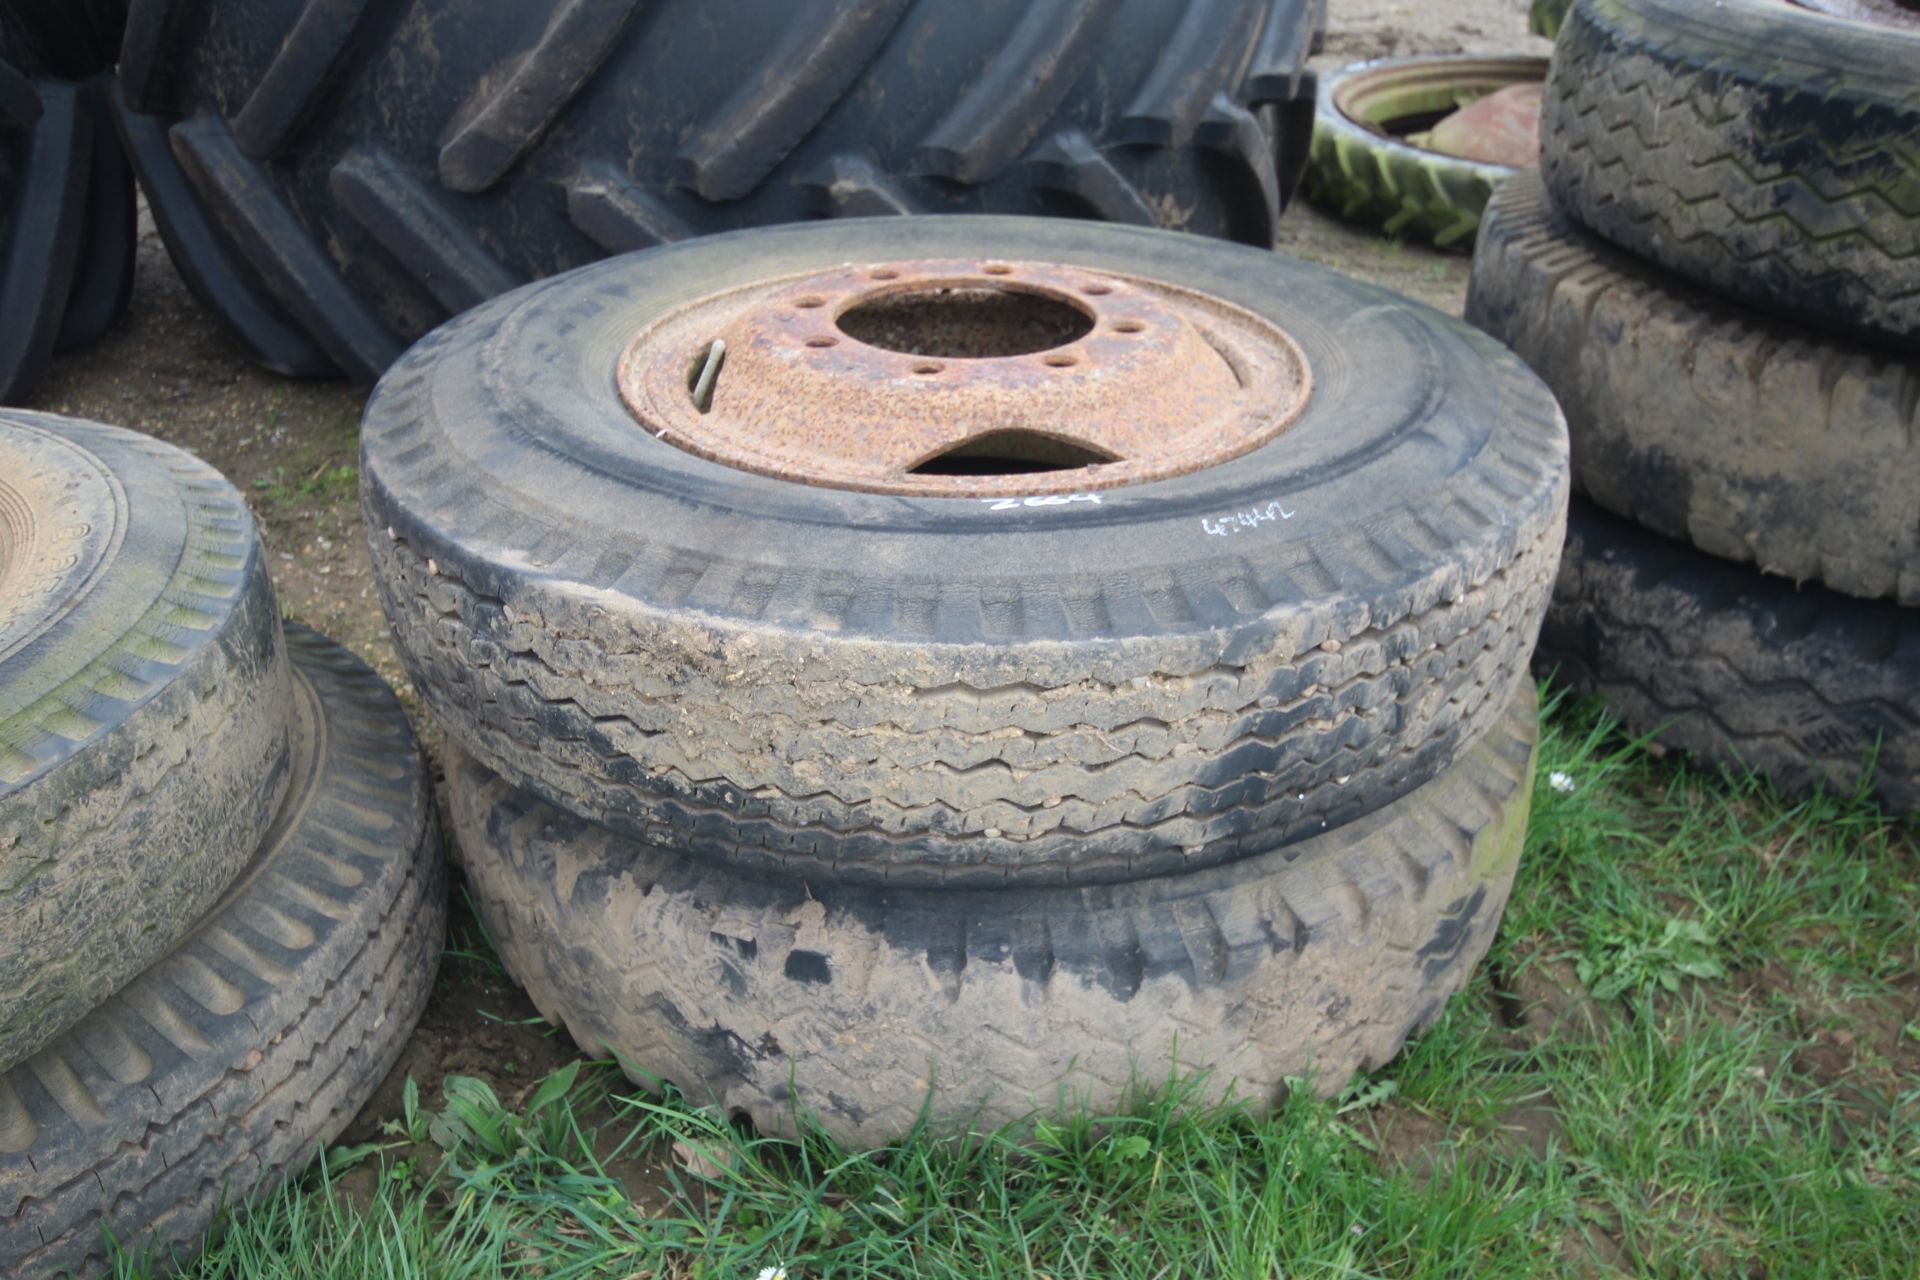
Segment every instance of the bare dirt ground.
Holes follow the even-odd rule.
[[[288,381],[252,366],[176,275],[151,222],[143,216],[132,308],[108,335],[85,349],[59,357],[29,407],[131,427],[188,448],[223,471],[249,498],[262,528],[283,613],[350,646],[395,686],[421,729],[430,757],[438,757],[438,736],[423,718],[391,645],[371,581],[357,500],[357,429],[367,390],[345,383]],[[485,965],[455,960],[445,966],[429,1009],[395,1072],[347,1136],[364,1137],[399,1108],[399,1083],[411,1073],[425,1098],[438,1098],[440,1082],[449,1074],[480,1075],[507,1100],[574,1052],[565,1038],[539,1021],[523,994]],[[1432,52],[1548,52],[1548,43],[1526,33],[1526,0],[1332,0],[1328,38],[1314,65],[1327,69],[1365,58]],[[1288,211],[1279,231],[1278,249],[1391,287],[1457,316],[1463,307],[1468,258],[1385,241],[1365,229],[1348,228],[1300,201]],[[456,890],[455,944],[478,933]]]

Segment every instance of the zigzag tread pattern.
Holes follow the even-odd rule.
[[[1490,205],[1469,291],[1467,318],[1506,343],[1566,398],[1574,447],[1576,484],[1599,504],[1661,533],[1796,580],[1818,582],[1858,596],[1920,604],[1920,364],[1848,339],[1834,339],[1676,281],[1576,227],[1551,204],[1537,176],[1526,173],[1505,183]]]
[[[1720,562],[1705,554],[1590,509],[1577,514],[1536,662],[1542,671],[1557,669],[1576,690],[1602,694],[1635,732],[1658,732],[1664,740],[1721,764],[1758,769],[1789,792],[1819,786],[1852,791],[1869,754],[1878,753],[1872,795],[1897,812],[1920,808],[1920,626],[1910,609],[1818,591],[1796,592],[1792,584]]]
[[[844,1140],[885,1142],[911,1126],[933,1080],[938,1117],[987,1124],[1016,1119],[1066,1085],[1096,1090],[1098,1107],[1121,1106],[1135,1070],[1162,1079],[1175,1033],[1182,1053],[1214,1063],[1260,1106],[1283,1097],[1283,1080],[1314,1067],[1320,1090],[1335,1091],[1355,1068],[1384,1064],[1463,982],[1491,938],[1514,867],[1531,787],[1534,699],[1525,690],[1486,741],[1440,778],[1381,812],[1365,829],[1345,828],[1314,841],[1296,857],[1272,857],[1102,890],[898,891],[748,877],[585,827],[456,753],[449,770],[452,817],[479,906],[510,969],[548,1016],[565,1023],[582,1045],[619,1049],[629,1061],[778,1133],[790,1122],[789,1082]],[[824,987],[792,979],[795,955],[831,979]],[[837,1036],[853,1020],[870,1030],[852,1050]],[[676,1025],[652,1015],[660,1004],[686,1013]],[[686,1020],[730,1034],[688,1037]],[[745,1050],[716,1055],[716,1039]],[[941,994],[924,998],[930,975]]]
[[[1474,592],[1297,662],[1263,669],[1157,677],[1148,688],[1024,690],[995,703],[958,689],[912,691],[898,712],[877,686],[825,702],[750,684],[713,691],[649,686],[648,664],[597,652],[595,636],[556,636],[473,591],[397,539],[371,537],[382,597],[413,675],[441,718],[517,779],[624,828],[683,845],[691,832],[736,861],[761,861],[751,847],[766,840],[787,869],[819,868],[898,881],[972,874],[1101,880],[1154,865],[1186,866],[1246,852],[1249,841],[1275,840],[1355,814],[1404,791],[1479,736],[1508,699],[1550,588],[1556,528]],[[935,838],[952,846],[944,858],[922,846]]]
[[[1588,1],[1576,6],[1561,36],[1543,107],[1542,171],[1555,198],[1592,230],[1689,278],[1755,303],[1895,338],[1920,334],[1920,88],[1909,86],[1903,97],[1776,56],[1774,49],[1720,47],[1633,10]],[[1842,36],[1835,36],[1832,66],[1849,66]]]
[[[104,1263],[103,1223],[128,1247],[191,1255],[219,1205],[294,1170],[343,1125],[389,1068],[426,999],[442,939],[444,875],[417,752],[403,715],[376,676],[332,643],[301,633],[290,636],[308,689],[305,733],[326,754],[313,757],[290,825],[182,946],[34,1058],[0,1078],[0,1272],[23,1277]]]
[[[1262,30],[1298,24],[1303,0],[1193,0],[1143,65],[1118,73],[1100,57],[1127,10],[1110,0],[1056,0],[1022,14],[981,67],[959,69],[939,115],[897,139],[894,155],[849,122],[841,107],[870,83],[908,25],[963,20],[912,0],[872,0],[785,10],[766,62],[724,79],[738,88],[636,152],[627,133],[608,139],[581,104],[650,78],[633,74],[636,42],[661,47],[659,6],[634,0],[551,0],[549,19],[531,45],[449,80],[478,88],[446,107],[430,156],[410,137],[344,137],[332,117],[380,93],[377,7],[360,0],[305,0],[266,66],[241,84],[233,71],[204,64],[190,33],[209,11],[207,0],[138,0],[123,73],[133,107],[174,120],[173,143],[197,196],[180,183],[149,198],[205,201],[216,244],[173,236],[168,247],[208,259],[198,276],[244,285],[204,291],[237,330],[248,290],[265,294],[330,361],[357,378],[372,379],[414,338],[490,288],[682,235],[813,215],[856,216],[921,209],[1069,212],[1268,242],[1281,195],[1272,155],[1248,106],[1251,51]],[[1093,111],[1076,106],[1095,65],[1113,77],[1110,132],[1092,136]],[[408,186],[354,180],[377,175],[348,157],[388,149]],[[503,259],[490,265],[468,251],[484,239],[502,244]],[[394,245],[432,245],[442,257],[424,264]],[[305,172],[312,165],[346,180],[314,183]],[[1267,59],[1304,43],[1268,41]],[[499,230],[503,204],[511,209],[512,235]],[[1263,84],[1287,69],[1262,63]],[[209,104],[238,103],[229,121]],[[159,210],[169,226],[193,220]]]

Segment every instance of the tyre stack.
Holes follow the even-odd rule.
[[[1467,316],[1516,350],[1553,387],[1569,417],[1577,489],[1565,562],[1542,640],[1540,662],[1577,689],[1603,694],[1630,727],[1714,762],[1758,769],[1785,790],[1865,790],[1896,811],[1920,808],[1920,16],[1895,4],[1854,4],[1845,18],[1782,0],[1732,0],[1708,9],[1678,0],[1576,0],[1559,37],[1547,89],[1540,174],[1509,183],[1489,207],[1473,269]]]
[[[299,1168],[353,1116],[392,1065],[425,1000],[442,943],[445,888],[427,778],[406,718],[382,681],[331,641],[280,621],[252,517],[231,484],[188,453],[127,430],[21,411],[0,411],[0,1274],[21,1278],[104,1271],[110,1236],[132,1252],[191,1253],[220,1206]]]
[[[1110,1109],[1179,1067],[1210,1066],[1209,1089],[1269,1106],[1302,1076],[1331,1091],[1435,1018],[1487,947],[1510,886],[1528,811],[1537,712],[1526,670],[1563,541],[1567,461],[1559,411],[1534,376],[1484,335],[1377,288],[1266,252],[1162,232],[982,215],[775,227],[632,254],[502,296],[429,335],[379,383],[362,424],[362,508],[381,598],[416,689],[447,734],[451,818],[477,906],[508,969],[583,1047],[778,1134],[810,1115],[848,1143],[883,1143],[928,1117],[938,1129],[993,1125],[1075,1101]]]
[[[109,70],[118,41],[118,16],[111,3],[63,2],[0,6],[0,317],[0,403],[16,403],[30,394],[54,352],[93,341],[123,312],[131,292],[135,243],[134,180],[113,131]]]

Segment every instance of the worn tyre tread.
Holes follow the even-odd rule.
[[[77,1018],[161,953],[220,893],[259,839],[286,784],[288,674],[265,556],[244,500],[221,475],[187,453],[133,432],[22,411],[0,411],[0,454],[9,459],[0,497],[24,572],[46,574],[7,583],[14,607],[0,616],[0,905],[0,1066],[9,1065]]]
[[[457,749],[449,761],[450,808],[470,886],[504,963],[544,1013],[592,1053],[612,1051],[642,1083],[674,1082],[693,1100],[748,1115],[765,1133],[792,1134],[797,1112],[814,1115],[841,1140],[864,1147],[900,1138],[928,1114],[936,1130],[999,1126],[1076,1099],[1100,1113],[1126,1104],[1133,1086],[1164,1081],[1176,1063],[1213,1069],[1205,1087],[1266,1109],[1308,1074],[1321,1092],[1335,1092],[1355,1070],[1382,1066],[1460,989],[1492,938],[1521,849],[1530,797],[1536,700],[1526,684],[1489,737],[1435,780],[1367,817],[1276,853],[1203,870],[1092,889],[896,890],[739,873],[600,831],[512,787]]]
[[[1724,561],[1576,500],[1565,560],[1536,661],[1580,692],[1600,694],[1629,727],[1720,765],[1758,770],[1789,794],[1818,787],[1849,794],[1861,786],[1863,763],[1877,751],[1877,767],[1867,792],[1895,813],[1920,810],[1920,610],[1805,587]]]
[[[1710,553],[1855,595],[1920,606],[1920,358],[1896,358],[1877,346],[1823,334],[1696,289],[1582,231],[1551,204],[1537,176],[1528,173],[1506,184],[1487,211],[1469,291],[1466,317],[1509,345],[1556,390],[1568,414],[1576,486],[1603,507]]]
[[[438,45],[432,33],[452,16],[420,0],[396,7],[357,0],[285,0],[239,12],[223,0],[134,0],[122,59],[126,116],[143,121],[129,133],[170,132],[187,180],[175,182],[150,142],[142,169],[163,175],[147,194],[183,272],[252,352],[274,367],[312,371],[316,350],[334,370],[372,379],[413,339],[491,292],[617,252],[700,232],[809,217],[972,209],[1066,214],[1194,229],[1268,245],[1287,188],[1257,113],[1275,93],[1297,94],[1298,65],[1325,16],[1318,0],[1199,0],[1176,13],[1141,0],[1057,0],[1002,12],[931,0],[863,0],[845,5],[779,6],[764,17],[666,12],[633,0],[551,0],[544,22],[519,15],[488,45],[471,30]],[[739,67],[659,103],[646,96],[665,68],[721,59]],[[383,66],[408,56],[425,68],[396,106]],[[951,38],[954,23],[996,23],[993,48]],[[263,309],[294,333],[248,334]],[[751,36],[709,50],[699,43],[715,30]],[[602,121],[648,119],[640,134]],[[930,37],[941,56],[920,59]]]
[[[1682,0],[1577,0],[1561,33],[1543,106],[1542,167],[1549,189],[1579,222],[1624,248],[1687,278],[1760,307],[1906,347],[1920,336],[1920,71],[1920,33],[1835,19],[1771,0],[1731,0],[1709,12]]]
[[[553,801],[629,834],[735,863],[897,882],[1106,881],[1228,858],[1341,821],[1419,785],[1493,723],[1526,661],[1557,558],[1566,479],[1558,410],[1539,383],[1491,340],[1422,315],[1397,318],[1474,369],[1477,410],[1439,409],[1456,384],[1391,410],[1444,436],[1488,431],[1429,491],[1350,523],[1329,491],[1302,546],[1251,515],[1216,526],[1203,499],[1115,489],[1112,540],[1091,530],[1077,551],[1088,567],[1011,563],[946,575],[929,594],[919,566],[937,519],[978,540],[993,533],[954,504],[839,511],[865,495],[810,497],[806,518],[840,529],[899,514],[898,563],[876,569],[767,555],[753,543],[794,537],[783,513],[753,537],[637,517],[664,471],[604,483],[620,500],[617,527],[583,498],[558,512],[542,498],[608,466],[581,467],[557,422],[542,452],[557,474],[529,494],[529,473],[487,438],[525,422],[523,396],[591,433],[617,403],[555,404],[529,378],[560,375],[523,348],[552,318],[634,307],[636,282],[744,251],[713,240],[535,287],[476,312],[421,343],[379,386],[363,425],[362,500],[376,584],[414,683],[437,718],[490,767]],[[970,218],[897,223],[901,257],[990,237],[999,252],[1058,223]],[[1075,251],[1152,264],[1197,242],[1111,228],[1073,235]],[[732,470],[701,462],[679,491],[710,485],[689,519],[714,521],[748,501]],[[840,253],[838,228],[754,232],[755,251],[794,266],[800,253]],[[1308,431],[1345,449],[1356,438],[1328,407]],[[1224,470],[1203,483],[1258,493],[1266,471]],[[1216,268],[1240,271],[1242,251],[1214,245]],[[661,449],[660,468],[686,455],[636,438],[615,447]],[[1373,297],[1337,303],[1371,317]],[[867,250],[888,253],[876,223]]]
[[[179,1261],[191,1257],[217,1211],[294,1172],[344,1126],[389,1071],[427,997],[444,940],[444,873],[427,778],[404,714],[378,677],[336,645],[294,628],[299,774],[272,832],[232,891],[171,953],[0,1083],[0,1274],[23,1277],[103,1271],[110,1262],[104,1229],[129,1251]]]

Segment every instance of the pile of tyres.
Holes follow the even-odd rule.
[[[281,621],[255,525],[239,492],[207,465],[166,443],[113,426],[0,409],[0,1274],[32,1278],[105,1269],[112,1237],[138,1250],[192,1251],[221,1204],[301,1167],[345,1125],[390,1070],[425,1002],[444,942],[445,871],[428,776],[405,714],[384,682],[333,641]]]
[[[1786,791],[1866,792],[1895,812],[1920,808],[1920,17],[1900,5],[1851,5],[1847,19],[1772,0],[1731,0],[1708,8],[1678,0],[1575,0],[1559,31],[1545,94],[1540,172],[1507,180],[1487,209],[1473,265],[1467,317],[1511,346],[1548,382],[1568,414],[1577,492],[1564,565],[1538,659],[1575,689],[1602,694],[1631,728],[1720,764],[1760,770]]]

